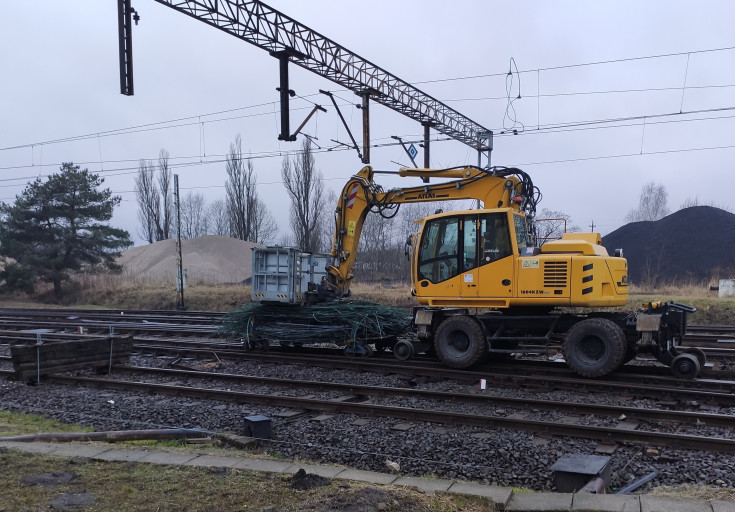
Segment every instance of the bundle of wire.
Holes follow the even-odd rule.
[[[354,342],[371,342],[396,336],[407,330],[411,323],[411,314],[405,309],[372,303],[354,301],[346,302],[337,302],[298,306],[290,305],[246,304],[241,308],[225,316],[220,333],[246,340],[265,340],[288,344],[333,343],[341,346]]]

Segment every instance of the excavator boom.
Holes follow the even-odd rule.
[[[537,200],[537,192],[527,174],[517,168],[496,168],[488,170],[477,167],[461,167],[445,169],[430,169],[402,168],[394,173],[402,177],[418,177],[424,181],[424,185],[386,190],[374,181],[374,176],[380,172],[367,165],[351,178],[342,190],[335,213],[335,230],[330,255],[331,262],[327,267],[327,280],[322,285],[322,295],[340,297],[348,294],[362,229],[367,213],[372,211],[387,217],[394,216],[399,205],[405,203],[431,202],[469,199],[481,201],[486,208],[509,208],[525,213],[528,219],[532,221]],[[451,179],[438,183],[429,183],[431,179]]]

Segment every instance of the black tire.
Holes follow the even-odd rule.
[[[444,364],[452,368],[468,368],[483,358],[486,352],[485,336],[482,328],[478,322],[470,317],[458,315],[446,318],[439,326],[436,332],[434,343],[434,347],[439,358]]]
[[[621,328],[610,320],[599,318],[590,318],[581,321],[572,326],[569,330],[562,348],[563,355],[569,367],[575,372],[585,377],[598,377],[603,376],[617,369],[624,363],[627,352],[627,344],[625,336]]]
[[[701,370],[700,362],[696,354],[690,353],[684,353],[676,356],[671,363],[671,371],[674,376],[679,379],[691,379],[695,378],[700,374]]]

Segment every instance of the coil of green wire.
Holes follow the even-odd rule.
[[[225,316],[219,333],[238,338],[257,339],[289,344],[333,343],[339,345],[345,345],[352,342],[371,342],[396,336],[404,332],[411,326],[411,312],[401,308],[360,301],[340,301],[299,306],[249,303]]]

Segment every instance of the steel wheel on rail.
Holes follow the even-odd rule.
[[[621,328],[611,320],[600,318],[588,318],[577,323],[570,328],[562,348],[563,355],[569,367],[578,374],[587,377],[598,377],[603,376],[617,369],[624,363],[627,351],[626,338]]]
[[[699,359],[696,354],[690,353],[684,353],[676,356],[671,363],[672,374],[677,378],[682,379],[692,379],[697,377],[701,371],[701,367]]]
[[[458,315],[447,317],[439,326],[435,334],[434,346],[439,359],[446,365],[453,368],[467,368],[478,362],[486,353],[485,335],[481,326],[477,321],[467,316]]]

